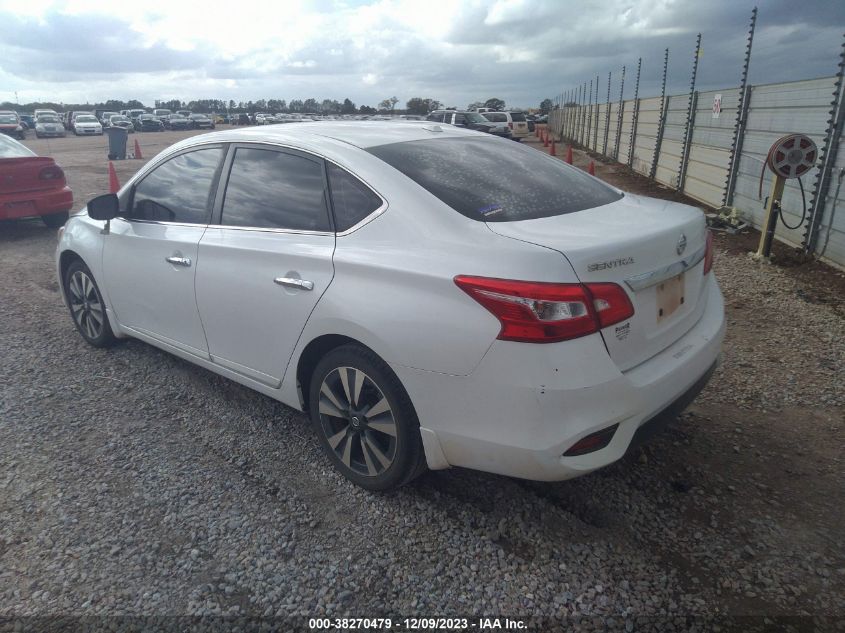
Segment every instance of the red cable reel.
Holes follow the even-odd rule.
[[[778,139],[771,147],[769,151],[761,173],[758,191],[758,198],[762,198],[762,185],[766,165],[776,176],[786,179],[799,178],[813,168],[818,155],[817,147],[813,140],[802,134],[789,134]]]

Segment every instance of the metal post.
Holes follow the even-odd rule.
[[[808,218],[802,243],[805,253],[813,252],[821,223],[832,169],[836,162],[838,146],[845,122],[845,88],[843,88],[843,74],[845,74],[845,42],[843,42],[830,112],[830,116],[823,146],[820,152],[821,164],[815,180],[810,205],[810,214]]]
[[[585,132],[586,112],[587,82],[584,82],[581,95],[581,102],[579,109],[581,115],[580,117],[578,133],[578,140],[579,144],[583,145]]]
[[[606,105],[605,122],[605,130],[604,134],[602,154],[607,156],[607,146],[609,133],[610,111],[611,78],[612,72],[609,72],[608,76],[607,93]]]
[[[599,94],[598,90],[599,84],[599,75],[597,75],[596,78],[595,106],[595,127],[593,135],[593,146],[594,151],[598,151],[598,136]]]
[[[744,138],[745,128],[751,93],[751,89],[747,82],[757,15],[757,6],[752,11],[744,59],[738,103],[728,167],[728,172],[723,199],[723,206],[728,207],[732,205],[736,181],[738,176],[738,170]]]
[[[668,102],[665,93],[668,65],[669,49],[665,48],[664,63],[661,94],[661,111],[652,162],[648,178],[655,179],[656,172],[662,141],[666,117]]]
[[[587,121],[586,132],[586,141],[585,146],[589,147],[589,143],[591,134],[592,124],[592,87],[593,83],[591,79],[590,83],[589,100],[589,112]]]
[[[642,58],[638,58],[637,72],[635,84],[635,91],[633,101],[632,124],[629,142],[629,151],[627,159],[628,168],[632,167],[635,146],[637,126],[638,126],[639,108],[640,104],[638,94],[640,79]]]
[[[692,72],[691,82],[685,126],[682,150],[682,155],[678,173],[678,179],[677,190],[683,191],[692,139],[693,128],[698,94],[695,90],[696,77],[700,54],[701,46],[701,35],[699,32],[697,39]]]
[[[626,67],[623,65],[622,69],[617,117],[617,127],[613,155],[613,159],[618,161],[619,147],[621,136],[621,132],[623,120],[624,106],[623,98]]]

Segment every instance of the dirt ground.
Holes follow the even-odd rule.
[[[71,397],[110,406],[116,413],[90,422],[82,413],[73,422],[95,439],[99,423],[109,435],[108,451],[98,445],[98,457],[81,457],[80,473],[117,472],[125,466],[108,461],[126,443],[168,457],[150,461],[164,472],[185,453],[204,465],[202,485],[233,487],[239,504],[256,497],[253,514],[303,512],[305,529],[296,532],[297,547],[322,548],[343,589],[356,586],[354,573],[341,578],[348,552],[333,549],[345,525],[365,525],[387,559],[385,574],[431,578],[425,598],[432,614],[477,607],[474,582],[442,569],[444,559],[470,568],[469,552],[483,561],[488,547],[514,565],[505,581],[486,579],[500,608],[529,613],[620,613],[845,617],[845,338],[845,275],[821,263],[800,260],[777,244],[778,264],[755,264],[747,256],[760,234],[718,235],[715,270],[725,295],[728,331],[722,364],[708,387],[675,425],[651,444],[602,471],[569,482],[533,483],[459,470],[429,473],[397,495],[383,497],[356,492],[325,468],[302,415],[141,343],[129,342],[113,352],[92,351],[80,343],[60,300],[52,262],[56,234],[36,221],[0,223],[0,313],[7,328],[0,347],[17,353],[0,359],[0,412],[10,414],[15,424],[0,423],[0,451],[0,463],[17,464],[0,481],[9,492],[0,509],[17,532],[0,540],[0,580],[14,589],[0,606],[0,616],[24,613],[86,613],[95,608],[76,582],[52,580],[71,565],[45,555],[43,537],[27,539],[27,518],[11,500],[29,500],[21,472],[52,452],[68,403],[39,383],[42,366],[49,365]],[[108,167],[105,138],[27,139],[26,143],[39,154],[54,156],[65,171],[79,208],[87,199],[108,191]],[[630,192],[688,202],[671,190],[649,182],[621,166],[596,162],[596,175]],[[172,576],[162,572],[160,590],[171,614],[193,612],[188,592],[206,581],[190,577],[183,585],[163,586]],[[201,588],[222,605],[238,597],[252,609],[275,582],[269,575],[235,592]],[[162,403],[150,404],[107,377],[144,366],[143,385],[160,390]],[[172,142],[196,133],[134,134],[147,160]],[[561,589],[563,569],[579,569],[609,577],[597,593],[568,571],[577,605]],[[362,605],[373,596],[412,609],[408,585],[403,589],[354,593]],[[92,558],[105,570],[96,591],[109,595],[107,565],[120,564],[120,549]],[[230,572],[227,546],[207,551],[195,545],[222,573]],[[137,612],[116,587],[105,611]],[[121,184],[146,161],[128,160],[114,162]],[[252,575],[262,573],[244,544],[234,554]],[[68,531],[98,530],[111,516],[92,516]],[[48,333],[50,353],[24,354]],[[296,549],[287,562],[304,577],[309,574]],[[145,407],[169,407],[171,418],[144,416]],[[343,536],[366,552],[369,543],[354,532]],[[73,466],[74,451],[56,446],[54,453]],[[42,507],[41,525],[63,525]],[[46,586],[58,606],[35,600]],[[591,157],[576,150],[575,165],[586,169]],[[246,541],[273,527],[258,522]],[[131,513],[112,529],[132,528]],[[462,545],[438,550],[446,536]],[[142,492],[153,499],[158,492],[150,486]],[[538,601],[525,608],[527,591]],[[121,416],[136,420],[137,428],[123,423]],[[74,486],[57,474],[57,485]],[[74,378],[91,374],[97,383]],[[144,457],[132,467],[143,470]],[[422,519],[423,510],[438,520]]]

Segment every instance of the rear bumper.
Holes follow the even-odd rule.
[[[393,366],[417,409],[429,467],[460,466],[534,480],[561,480],[575,477],[613,463],[625,454],[641,427],[647,429],[676,414],[704,387],[717,361],[725,331],[723,297],[712,275],[708,281],[706,309],[697,323],[684,336],[652,358],[623,373],[609,357],[599,334],[557,344],[533,345],[496,341],[473,373],[468,376],[454,376]],[[619,425],[609,444],[598,451],[564,458],[563,454],[580,439],[615,424]]]
[[[73,205],[73,195],[71,189],[66,186],[62,189],[32,192],[27,192],[11,194],[0,194],[0,220],[6,220],[48,215],[69,211]]]

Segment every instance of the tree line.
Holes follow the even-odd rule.
[[[347,98],[342,101],[330,99],[319,100],[312,98],[303,100],[295,99],[288,101],[284,99],[262,99],[254,101],[242,101],[214,99],[205,99],[182,101],[177,99],[167,100],[155,100],[153,107],[174,110],[189,110],[193,112],[213,112],[254,113],[263,111],[306,114],[402,114],[425,115],[434,110],[444,108],[443,104],[438,100],[425,97],[413,97],[405,102],[405,109],[396,109],[399,99],[394,96],[380,101],[375,108],[364,104],[359,106]],[[116,111],[146,108],[144,104],[136,99],[126,101],[111,99],[104,102],[79,104],[52,102],[35,102],[23,104],[8,102],[0,103],[0,110],[16,110],[30,113],[36,109],[52,109],[58,111],[89,110],[105,110]],[[471,103],[467,106],[467,110],[476,110],[483,107],[494,110],[506,110],[506,102],[496,97]],[[539,108],[544,114],[549,112],[553,105],[551,99],[543,99]],[[455,106],[449,106],[445,109],[459,109]]]

